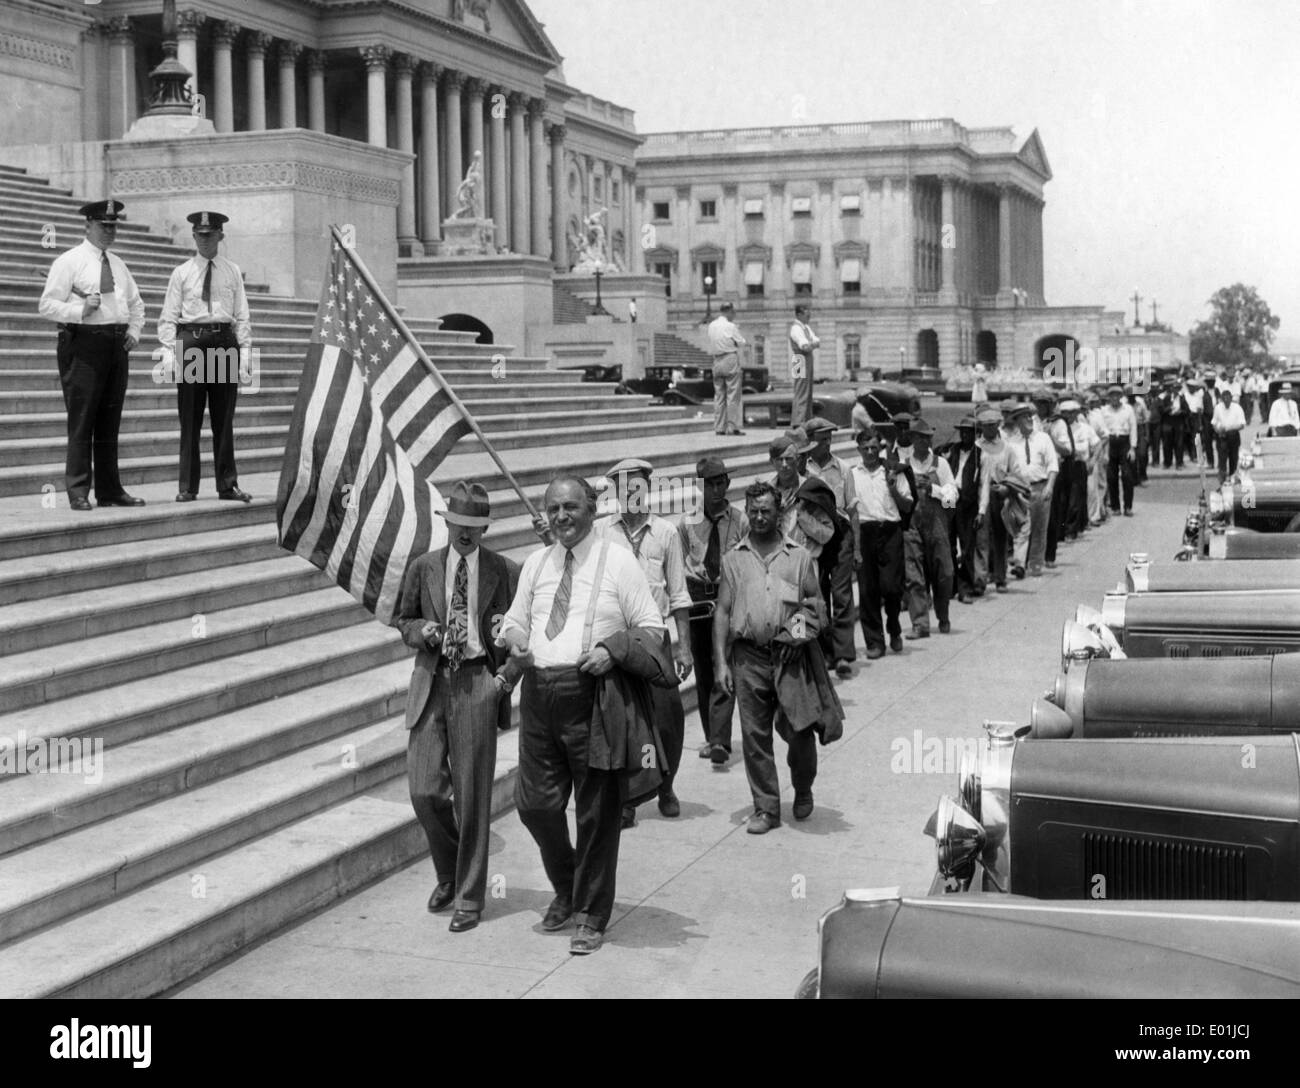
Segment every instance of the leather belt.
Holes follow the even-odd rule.
[[[177,324],[178,331],[194,333],[205,335],[219,333],[232,329],[231,323],[225,322],[215,322],[211,323],[181,323]]]
[[[460,664],[460,669],[472,667],[488,667],[489,663],[488,659],[486,655],[480,655],[473,658],[463,659]],[[453,671],[445,658],[440,658],[437,666],[439,670]]]
[[[128,324],[99,324],[69,323],[59,325],[60,328],[70,332],[99,335],[123,335],[130,329]]]

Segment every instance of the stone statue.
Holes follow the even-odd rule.
[[[466,15],[477,17],[482,21],[485,31],[490,33],[491,29],[489,13],[490,0],[453,0],[452,11],[453,18],[464,23]]]
[[[455,219],[469,218],[474,219],[483,219],[482,191],[482,169],[481,152],[475,151],[472,162],[463,180],[458,187],[455,196],[457,207],[450,218]]]
[[[606,232],[602,221],[608,212],[603,206],[587,216],[583,223],[583,237],[577,240],[578,258],[573,271],[585,273],[604,272],[610,269],[606,246]]]

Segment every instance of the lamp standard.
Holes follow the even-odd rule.
[[[906,358],[906,349],[904,345],[899,345],[899,352],[900,359],[899,370],[899,380],[902,382],[904,374]]]
[[[609,315],[602,305],[601,292],[601,283],[602,269],[598,266],[594,273],[596,288],[596,300],[593,315]]]
[[[706,299],[706,309],[705,322],[708,323],[711,319],[711,302],[715,287],[715,279],[711,276],[705,276],[703,282],[704,292]]]

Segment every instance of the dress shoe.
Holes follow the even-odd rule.
[[[974,602],[971,593],[963,590],[958,593],[958,598],[959,603],[968,605]]]
[[[725,433],[726,436],[742,436],[746,434],[743,430],[735,428],[729,428]]]
[[[542,922],[542,927],[545,931],[552,932],[562,929],[567,925],[572,915],[572,901],[569,897],[556,896],[548,907]]]
[[[621,829],[625,830],[635,827],[636,823],[636,819],[635,808],[631,806],[624,806],[622,810],[621,821]]]
[[[480,922],[480,912],[472,910],[458,910],[454,913],[449,925],[449,931],[455,933],[463,932],[475,928]]]
[[[1035,567],[1029,569],[1028,574],[1030,578],[1039,578],[1043,577],[1043,569]]]
[[[746,833],[758,835],[764,834],[780,825],[780,818],[761,811],[755,811],[749,818],[746,825]]]
[[[898,635],[892,635],[890,641],[890,649],[894,652],[902,652],[903,648],[903,643],[901,637]]]
[[[603,933],[595,928],[585,924],[580,924],[570,944],[570,953],[574,955],[585,955],[593,953],[601,947]]]
[[[998,592],[1002,592],[1004,593],[1008,591],[1008,585],[1006,581],[1000,581],[995,583],[995,588]]]
[[[92,509],[92,506],[88,499],[83,497],[69,497],[69,509],[77,511],[88,511]]]
[[[1057,568],[1057,563],[1054,561],[1045,561],[1044,565],[1046,569],[1053,570]]]
[[[1011,574],[1017,580],[1022,580],[1026,577],[1025,567],[1018,565],[1012,567]]]
[[[930,637],[930,632],[928,628],[913,628],[904,636],[909,640],[925,639]]]
[[[141,506],[145,505],[145,500],[123,492],[118,495],[107,499],[103,498],[98,499],[98,506],[103,507],[107,506],[130,507]]]
[[[1123,511],[1123,516],[1130,517],[1134,516],[1132,509]]]
[[[233,501],[239,501],[245,503],[251,502],[252,496],[248,493],[236,487],[217,492],[220,500]]]
[[[950,621],[947,620],[939,621],[938,628],[940,634],[947,634],[951,633],[951,626]]]
[[[885,656],[885,651],[884,647],[878,646],[873,646],[866,649],[866,656],[868,660],[876,660]]]
[[[711,746],[710,758],[715,767],[725,766],[729,761],[731,753],[728,749],[721,745],[717,744]]]
[[[175,502],[184,503],[196,501],[197,496],[195,493],[187,491],[180,491],[176,496]]]
[[[455,895],[455,890],[453,882],[442,882],[437,885],[430,897],[427,907],[429,912],[434,913],[442,911],[454,901]]]
[[[853,674],[852,665],[850,661],[846,659],[842,659],[837,662],[835,667],[836,675],[841,679],[850,679]]]
[[[681,809],[679,800],[669,786],[660,790],[658,798],[658,807],[661,815],[667,818],[675,818],[680,816]]]
[[[711,758],[712,752],[715,746],[710,743],[706,742],[698,748],[698,756],[701,758]]]
[[[811,815],[814,809],[813,793],[809,790],[801,793],[797,791],[793,804],[793,815],[796,820],[805,820]]]

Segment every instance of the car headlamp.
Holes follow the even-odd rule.
[[[940,798],[935,829],[936,848],[938,869],[942,875],[958,877],[968,876],[975,861],[983,850],[986,840],[984,831],[978,820],[947,795]]]

